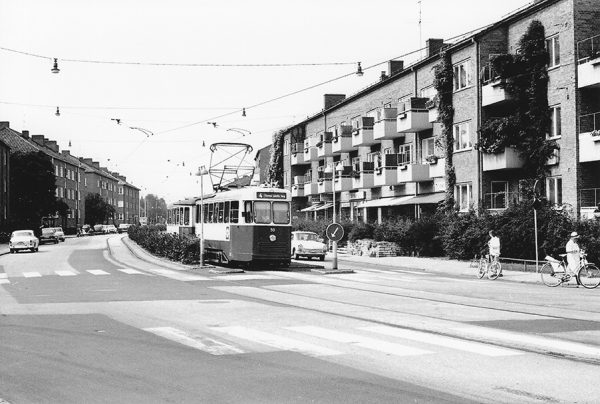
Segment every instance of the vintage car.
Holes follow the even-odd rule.
[[[63,230],[62,227],[54,227],[56,236],[57,236],[60,241],[64,242],[65,240],[65,235]]]
[[[41,234],[39,238],[39,242],[40,244],[49,243],[53,243],[58,244],[60,240],[60,235],[61,234],[57,233],[56,228],[52,227],[48,227],[46,228],[42,228],[41,230]],[[63,236],[64,238],[64,233]]]
[[[118,228],[118,232],[121,233],[127,233],[129,228],[130,226],[131,228],[131,224],[121,223],[123,224],[119,224]]]
[[[21,250],[29,250],[33,252],[37,252],[39,247],[39,240],[34,234],[33,230],[19,230],[12,232],[11,237],[9,243],[9,248],[11,253],[15,253]]]
[[[302,256],[308,258],[316,257],[323,262],[327,251],[327,245],[322,242],[323,241],[316,233],[307,231],[292,231],[291,250],[291,254],[294,259],[298,259]]]

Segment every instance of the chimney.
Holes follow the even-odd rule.
[[[390,77],[404,70],[404,62],[401,60],[391,60],[389,61],[388,62],[388,74]]]
[[[21,136],[25,139],[29,139],[29,131],[27,130],[22,130]]]
[[[325,94],[324,97],[324,106],[325,110],[326,110],[333,107],[343,101],[346,97],[344,94]]]
[[[70,156],[70,151],[68,150],[63,150],[62,149],[61,154],[66,157]]]
[[[88,166],[93,166],[93,162],[91,158],[80,158],[80,162],[81,161],[85,164],[90,165]]]
[[[45,139],[45,146],[52,150],[53,151],[58,153],[59,151],[59,146],[58,146],[56,141]]]
[[[426,41],[427,58],[439,52],[442,48],[444,44],[443,39],[437,39],[431,38]]]
[[[32,135],[31,138],[35,143],[41,146],[45,145],[44,144],[45,137],[42,135]]]
[[[9,128],[10,127],[10,123],[7,121],[0,121],[0,130],[5,128]]]
[[[386,71],[381,71],[380,78],[381,81],[383,81],[388,78],[388,77],[386,73]]]
[[[93,161],[91,161],[91,164],[94,168],[99,169],[100,169],[100,167],[99,162]]]

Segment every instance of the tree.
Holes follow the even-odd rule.
[[[107,223],[110,218],[114,218],[115,208],[104,200],[99,193],[95,193],[86,195],[85,200],[85,222],[91,224],[91,225]]]
[[[280,131],[273,135],[273,144],[270,150],[270,160],[268,169],[267,174],[267,183],[272,185],[276,187],[283,187],[283,154],[284,132]]]
[[[140,205],[142,209],[143,213],[148,219],[148,224],[155,223],[161,223],[165,221],[167,214],[167,205],[165,200],[153,194],[147,194],[144,198],[140,198]]]
[[[10,191],[11,227],[18,228],[36,229],[40,226],[43,217],[55,214],[57,205],[54,169],[51,159],[41,151],[35,152],[16,152],[10,156]]]

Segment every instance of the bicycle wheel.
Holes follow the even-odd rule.
[[[479,261],[478,266],[477,276],[480,280],[485,275],[487,266],[487,261],[485,258],[481,258]]]
[[[564,272],[560,273],[560,272],[556,273],[552,265],[548,262],[541,267],[540,271],[542,282],[547,286],[552,287],[556,287],[562,283],[562,277],[564,274]]]
[[[490,264],[490,265],[487,272],[488,279],[493,280],[497,279],[500,273],[501,267],[500,268],[500,263],[496,261],[495,261]]]
[[[589,264],[589,263],[580,268],[577,276],[580,284],[586,288],[591,289],[595,288],[600,285],[600,269],[593,264]]]

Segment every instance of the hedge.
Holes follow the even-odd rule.
[[[164,232],[163,230],[164,226],[159,225],[155,226],[133,226],[129,227],[128,232],[130,239],[134,241],[149,252],[155,255],[188,264],[199,263],[199,240],[194,237],[183,236]]]

